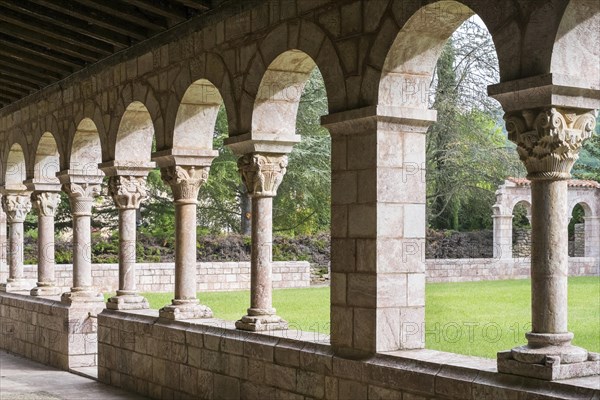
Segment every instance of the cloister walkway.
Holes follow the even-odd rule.
[[[116,400],[120,399],[137,400],[146,399],[144,397],[104,384],[88,378],[40,364],[2,351],[0,355],[0,400],[7,400],[97,400]]]

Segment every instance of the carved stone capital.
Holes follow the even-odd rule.
[[[585,111],[556,108],[545,108],[541,109],[525,110],[508,113],[504,116],[509,139],[516,144],[518,153],[528,172],[528,180],[554,180],[569,179],[572,166],[578,158],[579,151],[585,139],[590,138],[595,127],[596,115],[595,111]]]
[[[94,198],[100,194],[101,184],[96,182],[84,182],[82,183],[71,182],[63,184],[62,189],[69,197],[71,209],[71,214],[74,216],[80,216],[91,215]]]
[[[164,182],[170,186],[175,200],[197,201],[198,193],[200,188],[208,179],[210,167],[206,166],[179,166],[175,165],[161,168],[161,176]]]
[[[251,197],[272,197],[276,196],[278,188],[284,177],[288,163],[288,157],[284,154],[277,155],[256,153],[248,153],[238,159],[238,170],[247,189],[248,193]]]
[[[49,216],[54,217],[60,203],[60,194],[56,192],[34,192],[31,196],[33,207],[36,211],[39,216]]]
[[[31,209],[30,193],[23,193],[21,194],[7,194],[2,197],[2,202],[3,208],[6,214],[8,224],[9,223],[23,223],[25,220],[27,214]]]
[[[146,177],[142,176],[131,176],[124,175],[120,176],[113,176],[109,177],[108,192],[112,198],[117,208],[122,209],[135,209],[139,208],[141,203],[147,196],[147,192]]]

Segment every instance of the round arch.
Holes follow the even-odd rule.
[[[26,156],[20,143],[14,143],[10,146],[6,161],[6,165],[4,169],[4,177],[5,187],[8,189],[20,189],[24,188],[23,182],[26,180]]]
[[[150,113],[144,104],[138,101],[134,101],[128,105],[121,117],[114,145],[114,156],[116,161],[150,161],[152,147],[152,143],[154,136],[154,125]]]
[[[291,137],[295,135],[296,129],[296,120],[299,103],[305,85],[311,73],[317,66],[311,57],[302,51],[293,49],[286,51],[274,59],[268,67],[263,76],[256,96],[252,118],[251,131],[263,134],[270,134],[280,137]]]
[[[377,104],[392,107],[398,106],[424,109],[428,109],[428,101],[429,89],[438,59],[447,41],[455,30],[466,20],[475,14],[470,8],[456,1],[448,1],[444,0],[421,7],[407,21],[397,34],[385,57],[378,86]],[[441,6],[444,10],[442,19],[439,15]],[[430,22],[435,19],[435,23]]]
[[[291,65],[285,66],[285,61],[293,58],[300,60],[300,53],[305,54],[319,69],[322,74],[327,95],[329,114],[345,110],[348,104],[344,71],[335,46],[323,30],[312,22],[302,20],[299,26],[290,27],[286,22],[278,25],[263,39],[249,64],[240,105],[240,125],[237,132],[231,132],[236,135],[250,132],[253,126],[255,107],[260,94],[265,92],[264,80],[270,68],[275,73],[272,67],[274,62],[278,65],[283,65],[282,75],[287,75],[286,81],[291,78],[289,73],[294,71]]]
[[[56,173],[60,170],[60,156],[55,136],[49,132],[45,132],[40,138],[37,144],[36,149],[34,163],[34,179],[42,183],[59,183]]]
[[[217,87],[210,81],[206,79],[199,79],[191,84],[184,93],[176,114],[173,132],[172,148],[208,150],[212,150],[213,146],[213,139],[215,126],[220,107],[223,105],[223,99]]]
[[[98,165],[102,160],[102,147],[99,133],[95,123],[89,118],[84,118],[77,126],[70,148],[69,159],[69,168],[77,173],[85,175],[98,175]]]

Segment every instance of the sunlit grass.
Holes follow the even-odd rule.
[[[495,358],[497,351],[509,349],[517,345],[525,344],[524,334],[529,330],[530,318],[530,280],[524,280],[428,284],[426,288],[426,348],[464,354]],[[575,335],[574,343],[596,353],[600,351],[600,277],[575,277],[569,279],[569,328]],[[329,287],[300,289],[283,289],[274,291],[274,304],[279,315],[285,318],[293,329],[329,333]],[[199,293],[200,302],[209,305],[218,319],[236,320],[244,315],[249,304],[249,292],[245,291]],[[159,308],[170,303],[173,295],[169,293],[145,293],[152,308]]]

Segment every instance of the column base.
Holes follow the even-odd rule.
[[[109,298],[106,305],[108,309],[117,310],[131,310],[148,309],[149,305],[148,301],[145,297],[133,294],[124,295],[118,294],[110,298]]]
[[[96,291],[92,290],[76,290],[73,287],[70,292],[63,293],[61,296],[61,302],[68,304],[79,303],[87,303],[100,302],[104,303],[104,296]]]
[[[239,320],[234,323],[237,329],[248,331],[263,331],[286,330],[288,329],[288,323],[280,317],[276,315],[246,315]]]
[[[159,317],[171,320],[203,319],[212,318],[213,316],[212,310],[208,306],[200,304],[198,300],[179,300],[175,299],[172,304],[164,307],[159,310]]]
[[[11,279],[9,278],[6,283],[0,284],[0,291],[9,292],[26,291],[30,291],[34,285],[32,281],[24,279]]]
[[[508,374],[528,377],[550,381],[598,375],[600,378],[600,354],[589,352],[586,360],[581,362],[571,363],[562,363],[560,356],[553,356],[549,355],[545,357],[542,363],[527,363],[514,359],[512,350],[497,353],[497,364],[498,372]]]
[[[38,286],[35,287],[31,289],[30,294],[32,296],[57,296],[61,294],[61,292],[60,288],[52,285],[41,285],[38,281]]]

